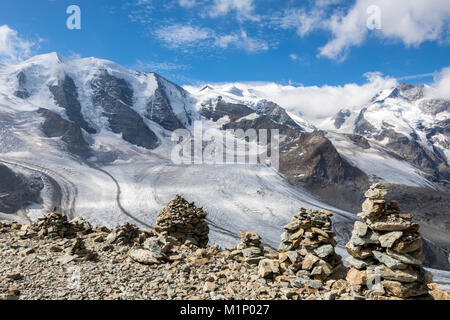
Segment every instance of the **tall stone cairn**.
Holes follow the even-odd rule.
[[[178,195],[166,205],[158,215],[154,227],[155,232],[160,234],[165,233],[177,239],[183,243],[189,241],[193,244],[201,248],[205,248],[209,241],[209,228],[206,219],[207,214],[202,207],[195,206],[194,202],[189,202],[180,196]]]
[[[301,208],[299,212],[294,216],[289,224],[284,227],[285,231],[281,237],[282,242],[279,248],[279,260],[281,269],[287,274],[291,273],[301,277],[322,281],[330,279],[343,273],[344,268],[340,256],[335,253],[335,247],[337,243],[334,239],[335,234],[332,230],[332,225],[331,218],[333,214],[325,210],[320,212]]]
[[[424,256],[422,249],[422,239],[418,231],[420,226],[412,221],[411,214],[401,213],[397,202],[393,201],[386,205],[386,199],[387,191],[382,184],[377,183],[371,186],[365,194],[366,199],[361,207],[363,211],[357,215],[365,222],[359,221],[355,222],[351,238],[345,247],[350,255],[346,260],[351,266],[347,276],[347,280],[354,290],[366,295],[387,296],[394,298],[404,298],[415,297],[427,294],[427,285],[432,279],[431,274],[425,271],[422,267]]]

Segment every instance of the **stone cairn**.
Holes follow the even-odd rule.
[[[37,233],[37,237],[41,238],[45,237],[52,238],[61,238],[73,236],[75,235],[77,230],[74,227],[68,220],[67,216],[56,212],[53,212],[45,216],[38,218],[37,221],[30,225],[27,231],[29,235],[34,232]]]
[[[427,284],[432,280],[431,275],[422,268],[424,257],[422,249],[422,239],[418,231],[420,225],[412,222],[410,214],[400,212],[397,202],[391,201],[386,207],[386,199],[387,191],[382,184],[373,184],[365,194],[366,199],[362,206],[363,212],[357,215],[365,222],[355,221],[352,237],[345,247],[350,255],[347,260],[351,267],[347,275],[347,281],[355,291],[370,295],[381,296],[385,295],[395,298],[404,298],[415,297],[427,294]]]
[[[261,243],[261,237],[257,233],[253,232],[241,232],[241,238],[242,242],[236,247],[237,252],[236,255],[242,257],[243,262],[245,262],[251,265],[258,265],[260,261],[264,259],[264,248]]]
[[[279,260],[281,269],[287,274],[295,274],[302,278],[323,281],[330,279],[337,278],[339,274],[342,274],[344,267],[340,256],[336,254],[334,249],[337,243],[334,239],[335,234],[332,230],[331,213],[327,211],[314,211],[301,208],[299,212],[293,217],[291,222],[284,227],[285,231],[281,237],[282,241],[279,247]]]
[[[150,231],[146,230],[142,230],[135,226],[127,222],[122,225],[117,227],[109,233],[106,238],[106,242],[110,244],[130,245],[137,244],[142,244],[145,240],[154,234]]]
[[[205,248],[209,241],[209,228],[206,219],[207,214],[202,207],[195,206],[194,202],[189,202],[178,195],[177,195],[175,199],[169,202],[169,203],[158,215],[154,227],[155,233],[167,233],[168,235],[177,239],[183,243],[189,241],[196,246],[201,248]]]

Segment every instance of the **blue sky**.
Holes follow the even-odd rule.
[[[367,81],[364,73],[377,72],[413,83],[432,82],[434,74],[449,66],[450,48],[449,34],[450,0],[399,0],[394,2],[386,0],[359,0],[347,1],[325,0],[312,1],[304,0],[132,0],[122,1],[100,0],[1,0],[0,5],[0,26],[5,25],[16,33],[15,41],[20,41],[18,47],[28,51],[24,56],[55,51],[70,57],[86,57],[93,56],[114,61],[124,66],[142,71],[155,71],[182,85],[203,82],[263,81],[310,86],[360,84]],[[67,30],[67,6],[77,4],[81,9],[81,30]],[[367,20],[380,24],[381,29],[368,29]],[[373,4],[378,11],[366,11]]]

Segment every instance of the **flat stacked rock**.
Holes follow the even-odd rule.
[[[194,202],[189,202],[178,195],[158,214],[154,228],[155,232],[160,233],[166,232],[168,235],[177,239],[183,243],[189,241],[196,246],[202,248],[206,247],[209,241],[209,228],[206,219],[207,214],[202,207],[195,206]]]
[[[340,256],[336,254],[334,249],[336,245],[334,238],[335,234],[332,230],[331,213],[327,211],[314,211],[301,208],[299,212],[293,217],[291,222],[283,228],[286,230],[281,236],[282,242],[279,248],[280,253],[279,258],[281,269],[288,273],[292,272],[304,278],[311,278],[315,280],[323,281],[332,278],[343,271],[344,268]]]
[[[422,250],[422,238],[418,232],[419,225],[412,222],[410,214],[401,213],[397,202],[391,201],[386,207],[386,199],[387,191],[382,184],[373,184],[365,194],[366,199],[362,206],[363,212],[357,215],[365,222],[356,221],[352,236],[346,247],[350,256],[346,260],[352,266],[347,275],[347,281],[358,291],[370,290],[375,295],[385,295],[400,298],[406,298],[420,296],[428,293],[427,284],[432,280],[430,274],[421,267],[425,257]]]

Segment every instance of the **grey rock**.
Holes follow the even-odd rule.
[[[346,258],[346,261],[352,266],[359,270],[365,268],[367,268],[370,264],[367,262],[363,260],[358,259],[351,256],[350,256]]]
[[[379,241],[379,236],[377,233],[373,232],[369,232],[365,237],[359,237],[357,234],[353,233],[351,238],[350,241],[353,245],[358,246],[364,246],[370,244],[377,244]]]
[[[305,279],[299,277],[291,280],[291,283],[292,287],[297,288],[303,288],[306,286],[317,289],[319,289],[323,288],[323,286],[322,282],[317,280],[313,280]]]
[[[389,268],[394,269],[403,269],[407,266],[400,261],[390,256],[379,251],[372,251],[373,255],[377,260],[385,265]]]
[[[354,225],[354,231],[353,231],[358,237],[362,237],[366,236],[366,235],[368,231],[368,227],[365,223],[360,221],[356,221]]]
[[[395,242],[396,241],[402,237],[403,233],[402,231],[398,231],[394,232],[391,232],[383,235],[379,237],[379,240],[382,247],[391,248]]]
[[[387,253],[389,256],[403,263],[410,265],[417,266],[421,266],[422,264],[423,263],[419,260],[408,254],[401,254],[391,250],[388,250]]]
[[[334,252],[334,249],[332,245],[328,244],[319,247],[314,250],[315,254],[322,259],[327,257]]]

